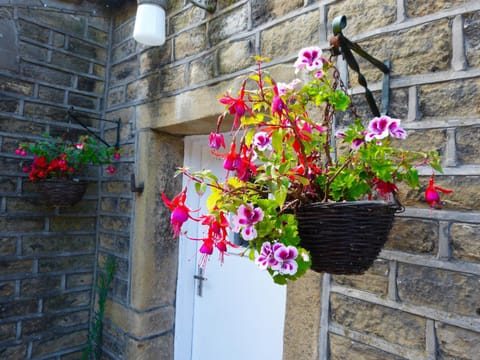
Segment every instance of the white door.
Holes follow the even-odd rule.
[[[180,237],[179,249],[179,270],[177,288],[175,338],[175,360],[281,360],[283,349],[283,335],[286,295],[286,287],[274,284],[267,272],[259,270],[255,264],[247,258],[232,254],[225,257],[224,264],[220,264],[217,252],[211,256],[206,269],[205,280],[196,280],[197,268],[200,258],[197,250],[199,242]],[[218,171],[217,177],[223,175],[222,166],[222,159],[210,156],[207,136],[192,136],[185,139],[185,165],[195,170],[206,168]],[[192,185],[187,196],[191,209],[205,208],[204,203],[208,194],[206,194],[198,201]],[[187,229],[190,237],[202,237],[201,230],[195,222],[189,222]],[[239,253],[242,249],[235,249],[234,253]],[[198,289],[201,281],[201,295]]]

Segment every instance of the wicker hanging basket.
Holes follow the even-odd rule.
[[[312,260],[312,270],[319,272],[325,272],[333,274],[362,274],[371,266],[381,250],[387,239],[393,223],[395,213],[404,209],[397,204],[392,204],[381,201],[357,201],[355,202],[323,203],[316,203],[303,206],[298,209],[296,213],[301,246],[309,250]]]
[[[35,183],[37,192],[41,195],[42,200],[49,206],[54,206],[65,207],[74,205],[81,200],[86,190],[87,182],[69,179],[44,179],[46,180],[41,180]]]

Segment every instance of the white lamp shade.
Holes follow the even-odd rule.
[[[135,40],[144,45],[157,46],[163,45],[165,42],[165,10],[160,6],[148,3],[138,5],[137,10],[133,36]]]

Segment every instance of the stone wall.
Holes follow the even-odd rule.
[[[21,167],[27,160],[14,154],[19,142],[39,139],[44,132],[58,137],[66,133],[81,134],[82,127],[66,120],[67,108],[74,105],[93,131],[99,132],[103,126],[90,116],[101,117],[106,80],[110,21],[108,17],[95,15],[93,4],[76,3],[89,10],[85,11],[60,1],[48,1],[41,7],[38,1],[0,1],[0,284],[0,359],[78,359],[86,342],[92,303],[92,289],[96,259],[98,187],[99,171],[93,168],[88,175],[90,183],[85,197],[81,202],[70,208],[47,207],[39,201],[34,189]]]
[[[440,151],[446,172],[436,178],[438,185],[456,190],[446,198],[443,210],[429,210],[422,198],[424,189],[409,193],[402,199],[408,209],[397,220],[389,242],[372,269],[362,276],[334,276],[311,273],[305,278],[289,286],[283,359],[473,359],[479,351],[480,323],[478,312],[480,265],[478,250],[479,210],[478,198],[480,169],[478,161],[479,113],[478,101],[480,72],[478,67],[479,49],[478,45],[480,6],[476,1],[428,1],[421,4],[410,0],[366,1],[235,1],[219,0],[216,13],[210,15],[188,3],[169,1],[167,42],[163,47],[145,48],[134,44],[130,38],[133,22],[131,18],[120,18],[115,31],[126,37],[116,45],[121,61],[113,64],[108,102],[112,109],[124,111],[131,106],[132,127],[138,130],[137,146],[155,146],[156,131],[174,135],[208,134],[222,108],[215,100],[216,96],[231,87],[231,82],[248,72],[255,54],[271,57],[270,70],[281,82],[292,78],[291,65],[300,47],[315,44],[327,50],[332,18],[340,14],[347,15],[348,25],[344,33],[379,59],[392,59],[391,101],[390,114],[401,118],[410,135],[406,143],[408,148],[432,148]],[[157,198],[157,208],[152,198],[143,205],[136,204],[134,227],[137,232],[147,222],[140,209],[163,209],[154,190],[158,186],[146,183],[145,195]],[[379,72],[363,60],[359,62],[378,100],[381,85]],[[350,83],[359,114],[367,114],[361,87],[356,86],[356,77],[352,75]],[[173,351],[168,340],[151,349],[163,349],[164,358],[171,359]],[[141,161],[136,164],[137,175],[144,179],[152,172]],[[131,290],[142,280],[131,261]],[[155,268],[158,260],[147,258],[148,268]],[[175,270],[171,269],[160,276],[170,278],[175,277]],[[165,177],[170,169],[165,164],[158,170]],[[147,358],[150,350],[146,345],[140,349]],[[146,299],[153,295],[143,283]],[[119,324],[118,315],[112,314],[112,323]],[[136,248],[139,239],[135,234],[132,239]],[[170,303],[156,302],[161,309]],[[430,174],[422,173],[424,183]],[[161,231],[167,235],[167,228],[162,226]],[[142,295],[136,292],[136,302]]]

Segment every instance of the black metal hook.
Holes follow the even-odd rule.
[[[347,17],[343,15],[336,17],[332,22],[334,37],[329,41],[332,46],[331,50],[334,56],[342,55],[350,68],[358,74],[358,83],[365,88],[365,95],[370,109],[375,116],[380,116],[381,114],[376,104],[372,93],[368,88],[366,79],[360,71],[358,63],[353,55],[352,50],[383,72],[382,101],[382,114],[387,114],[389,105],[389,86],[391,62],[389,59],[383,62],[375,58],[366,52],[357,44],[351,41],[343,35],[342,31],[347,25]]]
[[[73,114],[75,110],[73,106],[68,109],[67,113],[68,117],[76,121],[80,125],[90,134],[107,146],[112,147],[112,146],[102,138],[96,133],[91,130],[83,121],[79,119],[79,117]],[[117,124],[116,131],[117,131],[116,136],[116,142],[113,147],[118,150],[120,141],[120,129],[121,119],[113,120],[107,119],[91,116],[89,118],[101,121],[111,122]]]

